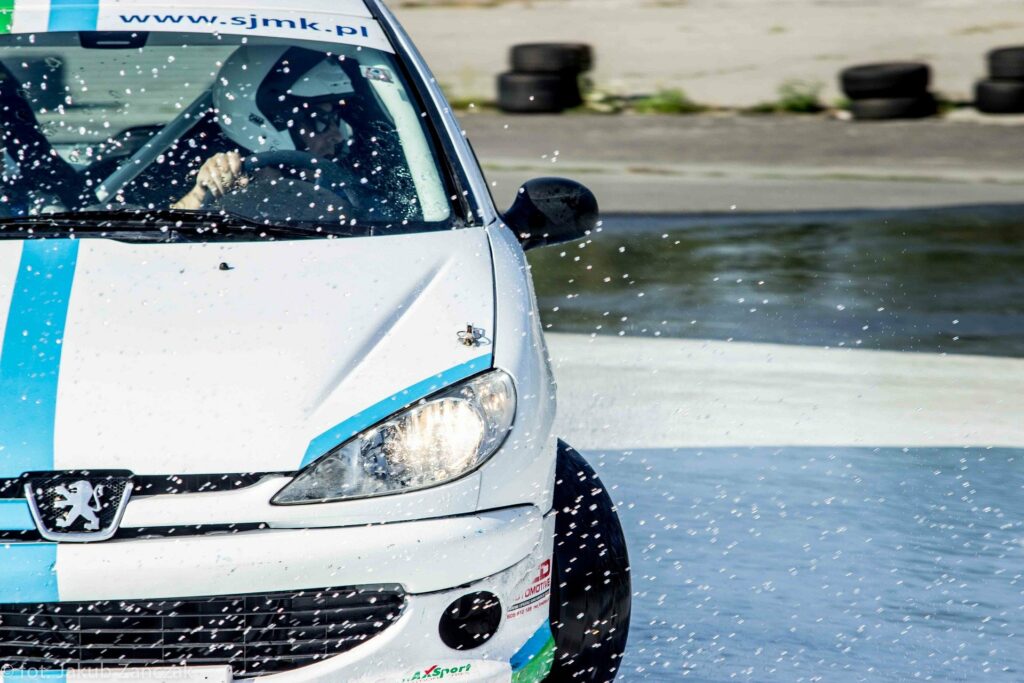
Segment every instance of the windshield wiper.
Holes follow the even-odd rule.
[[[0,236],[15,237],[70,234],[86,234],[131,232],[187,233],[200,238],[223,236],[251,235],[255,237],[346,237],[369,234],[365,228],[291,222],[263,223],[237,213],[218,211],[202,211],[167,209],[153,210],[141,209],[89,210],[0,219]]]

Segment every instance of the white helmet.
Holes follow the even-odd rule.
[[[227,136],[237,144],[253,152],[297,149],[290,131],[296,109],[302,101],[312,102],[328,100],[337,101],[353,91],[352,82],[339,63],[343,58],[308,49],[283,46],[241,46],[226,60],[213,85],[212,94],[221,127]]]

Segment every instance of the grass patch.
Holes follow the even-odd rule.
[[[483,98],[461,97],[448,98],[451,108],[456,111],[497,111],[497,103]]]
[[[957,101],[948,99],[940,95],[936,95],[936,102],[938,115],[943,116],[949,114],[958,109],[971,108],[973,107],[973,102],[967,101]]]
[[[789,113],[794,114],[814,114],[822,112],[826,109],[820,98],[824,86],[821,82],[794,79],[783,82],[778,89],[778,100],[763,103],[747,109],[747,113],[760,114]]]
[[[653,94],[629,99],[627,103],[626,108],[636,113],[643,114],[692,114],[707,111],[707,107],[693,101],[680,89],[663,89]]]

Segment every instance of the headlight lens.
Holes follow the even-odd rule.
[[[516,400],[513,382],[505,372],[495,370],[455,386],[398,413],[386,421],[346,442],[300,472],[271,502],[278,504],[300,504],[383,495],[436,486],[463,476],[483,463],[501,446],[513,424]]]

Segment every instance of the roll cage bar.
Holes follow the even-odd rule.
[[[99,185],[96,191],[97,198],[101,203],[115,195],[134,180],[177,140],[184,136],[212,107],[212,91],[208,89],[175,118],[167,124]]]

